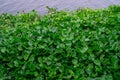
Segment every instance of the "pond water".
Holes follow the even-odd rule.
[[[22,12],[24,10],[26,12],[28,12],[34,9],[40,13],[42,15],[46,14],[47,12],[46,6],[52,7],[53,8],[57,8],[59,10],[67,10],[65,9],[71,10],[75,10],[79,8],[87,7],[95,9],[98,8],[104,8],[109,6],[110,5],[117,4],[115,5],[120,5],[120,0],[0,0],[0,14],[3,13],[7,13],[16,14],[18,12]]]

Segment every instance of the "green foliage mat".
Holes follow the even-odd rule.
[[[23,13],[15,15],[5,14],[0,15],[0,80],[120,80],[120,6],[110,6],[109,8],[103,9],[91,10],[93,9],[80,9],[73,12],[55,11],[44,16],[38,15],[37,12],[33,11],[29,13]]]

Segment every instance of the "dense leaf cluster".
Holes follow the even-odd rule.
[[[31,13],[21,14],[16,15],[4,14],[0,15],[0,79],[3,80],[120,80],[120,6],[112,6],[106,9],[95,10],[87,9],[81,9],[74,12],[55,11],[54,13],[48,14],[42,17],[38,15],[35,11],[29,12]]]

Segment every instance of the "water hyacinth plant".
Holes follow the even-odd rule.
[[[5,14],[0,15],[0,79],[3,80],[120,80],[120,24],[120,6],[110,6],[109,8],[103,9],[91,10],[93,9],[81,9],[73,12],[57,11],[55,9],[55,12],[51,14],[48,14],[42,17],[36,12],[34,11],[27,13],[23,13],[15,15]]]

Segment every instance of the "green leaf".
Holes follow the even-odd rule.
[[[94,60],[94,64],[98,65],[96,66],[101,66],[101,62],[98,60]]]
[[[31,52],[32,51],[25,51],[24,55],[23,53],[23,57],[26,61],[27,60]]]
[[[80,52],[81,50],[81,53],[85,53],[88,49],[88,47],[86,46],[82,48],[81,48]]]
[[[15,68],[16,67],[20,66],[19,65],[19,61],[14,61]]]
[[[32,54],[29,59],[30,62],[33,62],[35,57],[35,56],[36,55]]]
[[[93,72],[94,67],[93,64],[89,64],[86,68],[87,68],[86,71],[90,76]]]
[[[114,69],[118,69],[118,60],[117,56],[112,56],[111,59],[112,65]]]
[[[34,74],[37,78],[39,75],[39,74],[36,70],[36,72],[34,72]]]
[[[6,52],[6,48],[4,46],[1,50],[2,53],[5,53]]]
[[[74,65],[77,65],[78,61],[77,59],[73,59],[72,62]]]

